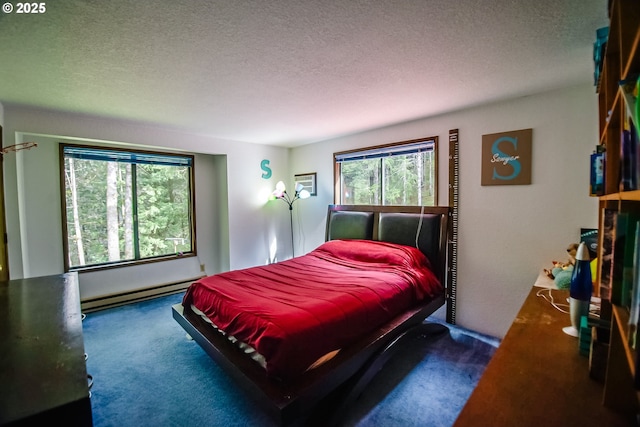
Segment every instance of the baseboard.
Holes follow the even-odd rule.
[[[84,313],[87,313],[146,300],[168,295],[183,292],[194,281],[201,277],[196,277],[191,279],[187,279],[183,281],[158,285],[120,293],[116,293],[98,297],[85,299],[81,300],[81,308]]]

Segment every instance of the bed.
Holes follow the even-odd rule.
[[[187,290],[182,303],[172,306],[173,316],[189,335],[281,425],[308,424],[320,414],[331,414],[333,418],[322,420],[323,425],[337,420],[389,358],[402,347],[402,342],[419,334],[431,334],[446,331],[444,325],[424,323],[424,319],[444,305],[450,310],[456,305],[447,297],[448,274],[452,267],[447,247],[451,237],[450,207],[409,207],[330,205],[327,212],[325,243],[307,254],[274,264],[218,274],[197,280]]]

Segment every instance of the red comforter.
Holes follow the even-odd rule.
[[[191,285],[184,296],[183,305],[188,307],[192,304],[207,315],[220,329],[255,348],[265,358],[268,375],[283,379],[292,378],[302,373],[321,356],[331,351],[345,347],[362,335],[382,325],[421,300],[432,297],[442,292],[442,286],[430,269],[428,259],[416,248],[377,241],[351,240],[334,240],[323,244],[308,254],[279,263],[228,272],[202,278]]]

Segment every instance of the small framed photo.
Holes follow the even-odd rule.
[[[317,196],[316,177],[316,172],[312,173],[298,174],[294,175],[296,187],[298,183],[302,185],[305,190],[309,191],[311,196]]]

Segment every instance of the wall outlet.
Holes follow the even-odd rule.
[[[201,272],[205,272],[205,264],[200,264],[200,270]]]

